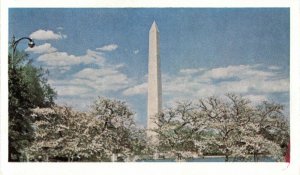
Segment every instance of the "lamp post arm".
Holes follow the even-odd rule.
[[[34,42],[32,41],[34,40],[28,37],[23,37],[17,40],[15,42],[13,37],[12,45],[11,43],[13,50],[13,55],[15,53],[16,49],[17,46],[20,41],[26,39],[30,42]]]
[[[32,38],[27,37],[23,37],[17,40],[16,41],[14,36],[13,36],[11,44],[11,46],[13,50],[13,52],[11,58],[12,58],[11,61],[12,59],[11,65],[12,63],[12,67],[13,69],[13,65],[14,55],[16,51],[16,48],[18,44],[21,40],[25,40],[24,39],[29,41],[28,45],[31,49],[32,48],[36,45],[35,44]]]

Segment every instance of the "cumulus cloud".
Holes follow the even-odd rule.
[[[56,78],[49,80],[50,84],[57,89],[58,95],[61,98],[76,96],[81,98],[85,98],[88,96],[94,97],[94,93],[98,94],[102,94],[105,92],[113,92],[123,88],[127,88],[131,80],[125,74],[120,71],[124,66],[124,64],[119,64],[113,65],[106,63],[106,59],[102,53],[90,50],[86,50],[86,54],[78,56],[74,55],[64,52],[56,52],[46,53],[38,57],[37,61],[55,73]],[[76,72],[74,68],[78,69],[78,65],[82,68]]]
[[[147,93],[148,89],[148,84],[146,83],[142,83],[144,84],[137,85],[129,88],[123,91],[122,94],[126,96],[130,96],[134,95],[143,94]]]
[[[267,101],[268,99],[269,98],[265,95],[245,95],[244,97],[250,100],[252,103],[257,104],[263,101]]]
[[[103,94],[107,92],[114,92],[128,87],[131,81],[126,75],[115,68],[116,67],[110,66],[112,67],[100,68],[96,69],[92,68],[85,68],[71,76],[65,79],[61,79],[51,80],[50,82],[52,86],[58,89],[58,96],[66,96],[73,97],[71,96],[84,97],[93,97],[97,95]]]
[[[129,79],[126,75],[113,67],[107,67],[105,68],[98,69],[86,68],[84,69],[74,75],[74,79],[73,81],[77,84],[85,84],[85,85],[98,91],[103,91],[101,92],[108,91],[116,91],[125,88],[129,85],[130,80]]]
[[[164,99],[167,100],[165,104],[171,104],[173,100],[180,99],[182,100],[187,99],[192,100],[190,99],[205,97],[214,95],[219,96],[228,93],[236,93],[247,97],[255,103],[259,101],[267,100],[268,97],[273,93],[284,93],[289,91],[289,78],[281,75],[280,69],[269,69],[269,67],[258,65],[232,65],[225,67],[220,67],[209,69],[198,68],[188,69],[181,69],[176,75],[164,74],[162,76],[162,86]],[[147,83],[140,83],[142,84],[135,85],[123,91],[123,95],[135,95],[146,94],[147,90]]]
[[[58,66],[60,67],[55,66],[51,66],[49,67],[48,65],[48,69],[55,70],[56,69],[61,73],[66,73],[66,72],[71,70],[72,68],[72,66]]]
[[[180,73],[185,74],[193,74],[201,72],[205,70],[204,68],[199,68],[197,69],[182,69],[181,68]]]
[[[105,51],[109,52],[117,49],[118,47],[118,45],[114,44],[108,44],[110,45],[106,45],[99,48],[97,48],[95,49],[101,51]]]
[[[32,33],[31,33],[29,37],[36,40],[58,40],[64,38],[68,37],[67,36],[60,33],[56,33],[50,30],[46,30],[40,29],[36,31]]]
[[[102,52],[90,50],[88,49],[84,55],[75,55],[65,52],[58,51],[48,43],[45,44],[38,46],[33,49],[25,49],[29,51],[42,54],[37,57],[37,62],[44,67],[50,70],[51,73],[48,81],[53,88],[57,91],[58,95],[57,104],[63,104],[70,105],[78,109],[83,109],[87,105],[82,105],[100,95],[108,96],[110,94],[120,93],[125,89],[129,87],[134,81],[133,79],[128,77],[122,70],[126,65],[122,63],[118,64],[110,64],[105,56]]]
[[[38,54],[49,53],[56,52],[57,50],[56,48],[52,47],[53,46],[49,43],[43,43],[45,44],[34,46],[36,47],[31,48],[29,47],[25,49],[25,51],[30,52],[36,53]]]
[[[127,88],[132,81],[126,74],[122,73],[120,69],[124,68],[124,64],[118,64],[114,65],[110,64],[105,61],[107,59],[100,53],[88,49],[86,55],[78,56],[72,55],[65,52],[55,52],[48,54],[41,55],[38,59],[39,62],[42,62],[47,65],[47,68],[52,68],[60,70],[60,72],[56,72],[56,76],[59,78],[49,80],[50,84],[57,89],[58,95],[61,98],[69,98],[75,96],[79,98],[93,97],[97,95],[103,94],[107,92],[115,92],[119,90]],[[81,69],[74,73],[72,66],[76,66],[81,64]],[[69,72],[66,77],[63,74],[71,69],[73,70],[71,74]],[[88,65],[97,65],[94,67]]]
[[[272,70],[278,70],[282,69],[278,66],[276,66],[272,65],[272,66],[267,67]]]
[[[76,109],[77,110],[85,111],[90,107],[92,103],[96,98],[97,97],[83,97],[79,98],[76,96],[67,96],[69,97],[59,98],[56,101],[57,104],[69,106]]]
[[[274,76],[273,72],[259,70],[259,65],[241,65],[237,66],[232,66],[216,68],[209,70],[204,73],[202,77],[204,78],[213,79],[223,79],[234,78],[245,79],[254,76],[254,77],[263,78],[268,78],[272,76]]]
[[[60,96],[72,96],[78,94],[85,94],[90,91],[88,88],[84,87],[82,87],[74,85],[65,85],[61,86],[55,86],[55,89]]]
[[[179,93],[179,92],[190,93],[188,92],[195,93],[199,96],[216,95],[224,94],[228,92],[241,93],[268,93],[285,92],[289,91],[289,81],[288,77],[282,78],[282,76],[279,76],[279,72],[274,71],[270,71],[266,69],[262,69],[262,67],[257,65],[240,65],[236,66],[230,66],[210,69],[198,74],[194,74],[193,77],[188,76],[184,75],[175,76],[171,76],[164,82],[166,91]]]
[[[138,54],[139,52],[138,48],[137,50],[134,50],[133,52],[134,54]]]
[[[57,52],[47,53],[42,55],[37,58],[37,61],[41,62],[48,66],[53,67],[60,67],[76,65],[83,64],[103,64],[105,60],[101,53],[90,50],[87,50],[86,54],[81,56],[77,56],[69,54],[65,52]]]

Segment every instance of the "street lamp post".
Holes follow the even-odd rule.
[[[25,40],[24,39],[29,41],[28,44],[29,47],[32,48],[36,45],[35,44],[32,38],[27,37],[23,37],[17,40],[15,40],[15,36],[13,36],[12,39],[11,43],[11,47],[13,50],[11,58],[12,58],[12,63],[11,61],[12,65],[12,69],[13,67],[13,65],[14,55],[16,51],[16,48],[18,44],[21,40]]]
[[[27,37],[23,37],[17,40],[16,41],[15,36],[13,36],[12,39],[10,46],[10,47],[12,50],[11,61],[12,67],[11,67],[14,73],[15,69],[14,71],[13,66],[14,57],[18,43],[22,40],[28,40],[28,45],[31,49],[32,48],[36,45],[35,44],[32,38]],[[27,152],[25,153],[26,155],[26,160],[29,161],[29,158]],[[11,152],[9,155],[9,160],[11,160]]]

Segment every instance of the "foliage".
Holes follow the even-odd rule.
[[[99,97],[93,104],[91,113],[101,122],[101,126],[103,134],[102,133],[103,140],[102,138],[103,145],[109,153],[109,155],[114,154],[112,153],[121,154],[125,157],[133,156],[136,152],[141,152],[141,148],[145,146],[143,140],[140,140],[143,133],[143,131],[137,128],[133,117],[134,113],[129,109],[127,105],[123,102],[116,100],[107,99]]]
[[[130,158],[136,154],[140,154],[145,145],[142,138],[143,131],[135,127],[133,115],[124,102],[100,98],[94,102],[91,112],[89,113],[76,112],[67,107],[62,107],[56,106],[52,108],[37,108],[33,110],[35,119],[35,140],[30,149],[31,160],[38,160],[39,158],[44,161],[111,161],[112,154],[116,154],[125,158]]]
[[[154,130],[158,135],[159,139],[159,143],[157,146],[157,150],[161,153],[163,153],[165,157],[177,157],[178,159],[198,156],[203,154],[203,150],[205,150],[206,145],[202,142],[203,138],[203,132],[207,125],[207,120],[204,118],[202,113],[196,110],[196,107],[191,103],[187,103],[178,103],[178,106],[174,109],[169,109],[163,113],[156,115],[159,119],[157,124],[158,128]]]
[[[284,152],[284,144],[288,143],[289,136],[288,123],[283,114],[282,115],[283,106],[275,103],[264,102],[257,106],[253,106],[249,100],[233,94],[227,94],[225,98],[210,97],[205,99],[201,99],[196,103],[179,103],[175,108],[167,110],[159,115],[159,120],[157,132],[159,139],[159,143],[157,149],[168,154],[180,156],[180,158],[186,159],[195,156],[199,156],[214,150],[215,153],[225,155],[225,161],[229,161],[229,157],[241,161],[251,159],[257,161],[260,155],[271,156],[277,160],[282,160]]]
[[[249,100],[233,94],[229,94],[224,98],[209,97],[205,99],[201,99],[196,103],[188,102],[178,103],[175,108],[171,108],[157,115],[158,119],[156,132],[159,140],[158,145],[154,145],[147,143],[147,138],[144,130],[136,127],[134,122],[133,113],[124,102],[99,97],[93,104],[89,113],[77,112],[68,107],[53,106],[52,108],[36,108],[32,110],[34,121],[34,142],[26,153],[31,161],[111,161],[113,155],[127,161],[134,161],[134,156],[139,156],[139,158],[147,157],[151,154],[159,153],[159,157],[181,159],[198,158],[208,153],[213,154],[225,155],[227,162],[230,158],[241,161],[253,160],[258,161],[260,156],[271,156],[278,161],[282,159],[283,150],[280,146],[283,140],[288,139],[288,125],[282,113],[282,106],[277,104],[264,102],[257,106],[253,106]]]
[[[8,72],[9,78],[8,82],[9,86],[9,161],[22,161],[23,157],[24,150],[29,146],[33,139],[32,135],[33,131],[32,124],[33,120],[31,117],[31,113],[30,109],[36,107],[43,107],[50,106],[54,103],[54,99],[56,95],[54,91],[47,82],[45,75],[46,72],[42,70],[44,69],[34,67],[31,60],[28,59],[28,55],[22,52],[17,51],[14,55],[13,61],[11,55],[9,55],[9,68]]]
[[[97,126],[97,121],[92,117],[86,114],[73,111],[68,107],[62,107],[56,106],[51,108],[37,108],[33,109],[33,116],[35,117],[34,128],[35,128],[34,137],[35,139],[30,149],[31,160],[39,160],[48,161],[52,159],[59,161],[73,161],[77,159],[94,159],[103,156],[101,146],[94,141],[98,138],[90,136],[98,133]]]

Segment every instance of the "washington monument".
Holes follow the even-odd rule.
[[[157,128],[157,125],[154,123],[157,122],[157,117],[154,116],[161,111],[162,107],[162,91],[161,78],[160,61],[159,40],[159,31],[157,25],[154,21],[149,32],[149,53],[148,74],[148,107],[147,128],[148,129],[147,136],[150,138],[152,138],[152,142],[157,142],[157,137],[156,133],[151,131],[153,129]]]

